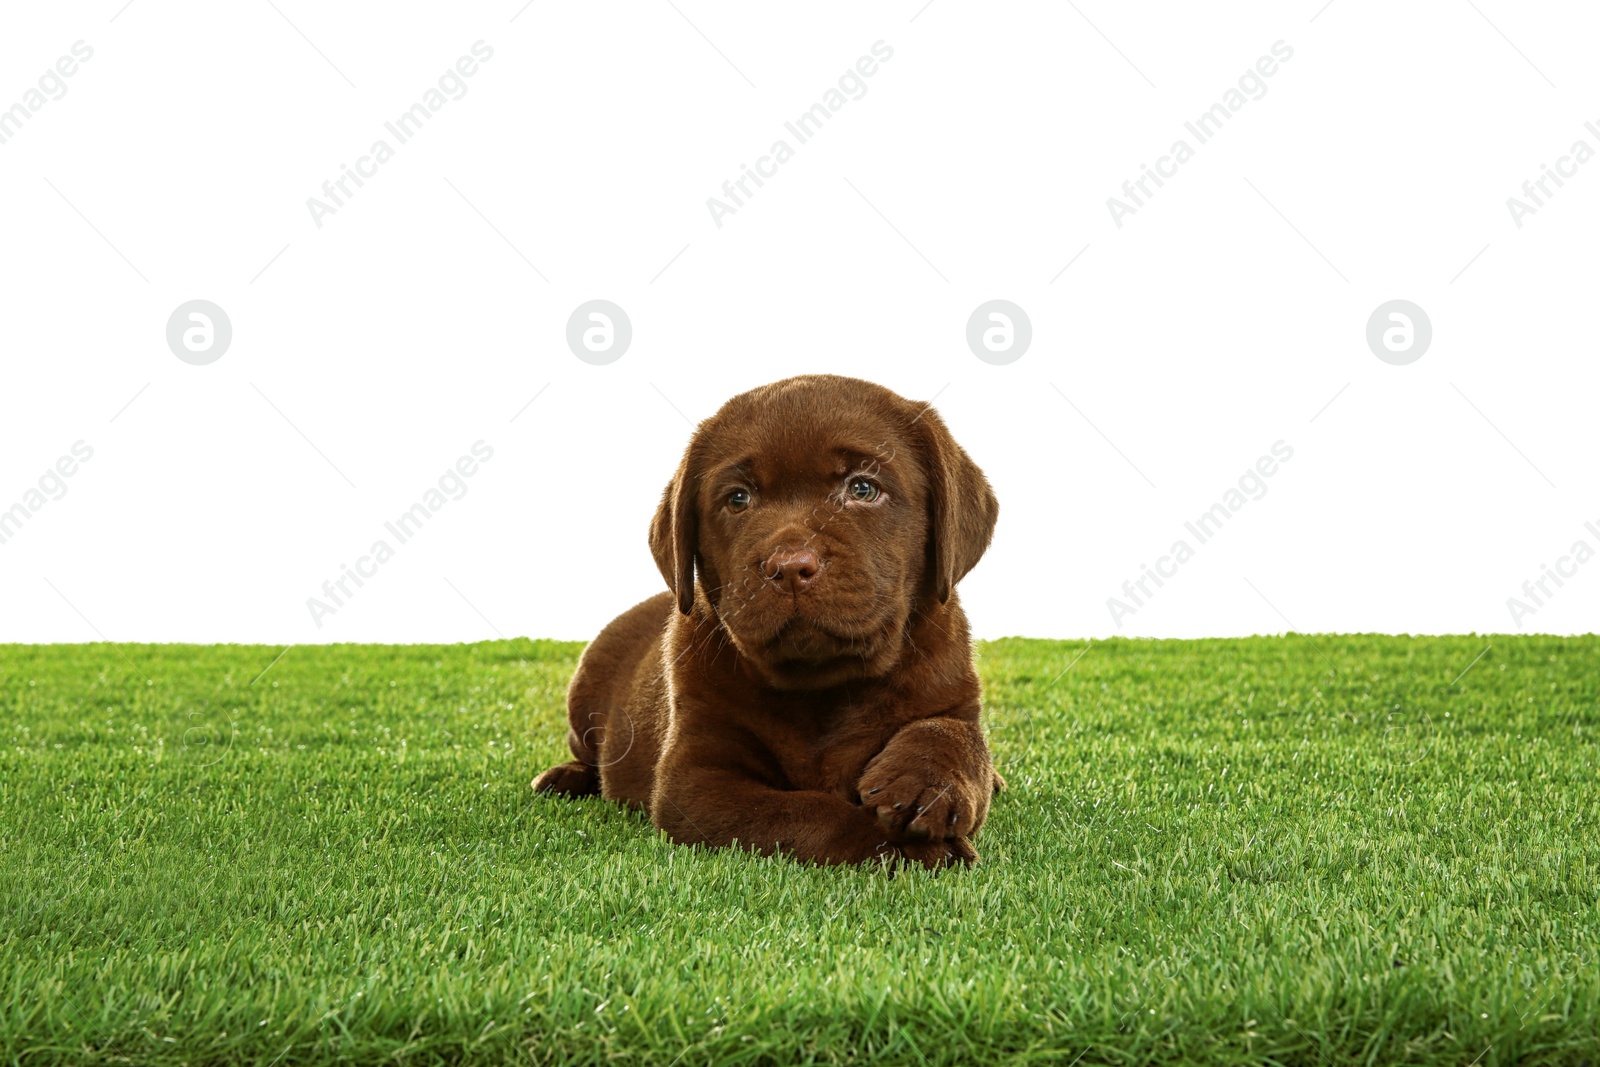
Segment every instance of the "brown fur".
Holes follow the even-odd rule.
[[[697,429],[651,523],[650,546],[669,589],[618,616],[585,651],[569,689],[569,746],[575,758],[538,776],[534,790],[574,796],[598,794],[643,810],[676,842],[739,847],[821,863],[906,860],[931,866],[977,862],[969,839],[986,819],[991,793],[1000,788],[980,726],[980,688],[955,584],[980,560],[992,534],[999,506],[988,483],[932,410],[866,381],[812,374],[775,383],[734,398]],[[748,506],[728,505],[735,489],[750,493]],[[855,483],[863,478],[880,490],[876,500]]]

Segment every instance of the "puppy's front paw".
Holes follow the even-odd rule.
[[[893,846],[905,864],[919,864],[930,869],[960,866],[965,867],[975,866],[979,861],[978,853],[965,837],[916,842],[900,842]]]
[[[964,838],[976,829],[987,811],[992,781],[986,778],[981,788],[960,772],[919,761],[909,767],[905,762],[881,756],[869,764],[858,784],[858,791],[862,804],[873,814],[884,831],[897,842]]]

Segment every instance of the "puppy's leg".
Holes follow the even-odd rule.
[[[598,794],[602,790],[598,767],[599,755],[593,742],[596,737],[603,737],[603,727],[580,731],[579,724],[585,720],[586,713],[582,705],[572,700],[569,709],[568,747],[576,758],[569,762],[555,766],[543,772],[532,781],[532,789],[536,792],[578,797]],[[587,719],[605,722],[595,714],[587,714]]]
[[[663,764],[651,806],[652,821],[677,843],[739,847],[767,855],[782,853],[803,862],[823,864],[858,864],[873,861],[919,863],[930,868],[975,863],[978,855],[966,841],[944,840],[896,844],[864,808],[821,791],[779,790],[728,770],[708,770],[686,760]]]
[[[975,720],[935,717],[914,722],[902,728],[866,766],[857,786],[861,801],[887,835],[894,841],[964,838],[976,832],[983,823],[998,780],[979,725]]]
[[[532,787],[535,792],[545,792],[572,797],[595,795],[600,792],[600,783],[597,768],[578,761],[572,761],[548,769],[533,780]]]
[[[660,679],[639,685],[640,665],[658,658],[662,627],[675,610],[671,593],[664,593],[638,604],[611,622],[583,652],[567,691],[568,724],[567,741],[573,760],[546,771],[533,781],[533,790],[577,797],[604,792],[610,798],[641,807],[649,794],[649,770],[654,764],[655,709],[661,702],[652,688]]]

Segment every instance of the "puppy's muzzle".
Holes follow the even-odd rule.
[[[821,570],[821,562],[816,553],[808,548],[794,549],[780,549],[772,553],[761,565],[761,572],[764,578],[772,582],[786,594],[795,595],[810,585]]]

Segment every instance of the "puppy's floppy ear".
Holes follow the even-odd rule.
[[[652,552],[658,567],[669,588],[676,594],[679,611],[685,615],[691,614],[694,599],[694,573],[697,538],[696,498],[698,490],[698,473],[694,458],[695,450],[692,441],[674,476],[665,489],[651,524],[649,539]]]
[[[929,566],[936,596],[941,603],[947,602],[954,587],[977,563],[990,543],[998,517],[998,501],[985,476],[953,437],[937,413],[926,407],[916,419],[913,428],[920,434],[929,483]]]

